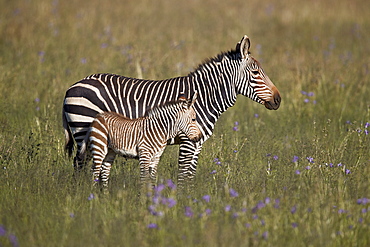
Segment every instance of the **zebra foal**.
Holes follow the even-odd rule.
[[[199,141],[202,135],[196,121],[196,114],[193,105],[196,99],[196,92],[191,100],[187,100],[184,96],[180,95],[177,101],[168,102],[160,106],[148,110],[144,116],[134,119],[127,118],[120,114],[113,112],[105,112],[98,114],[92,123],[88,134],[83,142],[80,157],[88,162],[92,155],[93,163],[93,178],[95,182],[101,182],[104,187],[108,187],[108,181],[112,164],[116,154],[120,154],[125,157],[130,158],[139,158],[140,168],[140,177],[142,183],[147,182],[153,183],[156,179],[157,165],[162,154],[166,146],[168,139],[173,138],[183,132],[190,140],[195,142]]]

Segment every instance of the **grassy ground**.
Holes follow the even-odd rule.
[[[367,1],[250,1],[148,1],[51,1],[1,0],[0,5],[0,167],[0,246],[370,246],[370,157],[369,153],[370,91],[370,20]],[[195,191],[179,197],[169,180],[176,181],[177,167],[177,147],[168,147],[159,164],[160,187],[144,200],[138,197],[138,166],[136,161],[117,160],[114,168],[108,196],[91,187],[90,178],[86,173],[73,178],[72,161],[64,156],[61,120],[61,108],[65,90],[74,82],[92,73],[109,72],[129,76],[156,79],[185,75],[204,59],[233,48],[245,33],[250,37],[252,54],[262,63],[266,72],[281,92],[282,102],[279,111],[270,111],[246,98],[239,97],[236,105],[221,116],[212,137],[206,142],[200,157]]]

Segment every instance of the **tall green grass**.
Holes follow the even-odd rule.
[[[256,246],[369,246],[370,208],[369,145],[370,99],[369,61],[370,53],[370,20],[365,1],[248,1],[119,1],[17,1],[0,1],[0,105],[0,246]],[[92,73],[105,72],[154,79],[167,78],[186,74],[204,60],[234,47],[245,33],[252,41],[251,52],[262,64],[266,72],[281,92],[282,102],[279,111],[269,111],[240,95],[236,105],[223,114],[217,123],[214,134],[205,144],[200,156],[194,190],[179,195],[168,180],[176,181],[178,146],[168,146],[159,165],[159,188],[150,195],[139,197],[139,171],[137,161],[118,159],[113,168],[109,194],[105,195],[91,185],[89,173],[73,176],[72,160],[64,156],[63,148],[64,140],[61,123],[61,108],[65,90],[73,83]]]

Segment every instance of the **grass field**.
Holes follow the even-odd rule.
[[[263,0],[241,1],[192,0],[184,1],[117,1],[0,0],[0,229],[0,246],[370,246],[370,88],[370,25],[369,4],[366,0],[320,1],[273,1]],[[185,75],[205,59],[234,48],[244,34],[250,37],[252,55],[262,63],[264,69],[281,93],[282,103],[279,110],[271,111],[245,97],[238,97],[237,104],[222,115],[216,125],[214,134],[205,144],[200,156],[194,190],[180,197],[172,183],[177,177],[177,146],[168,147],[159,164],[159,187],[145,200],[137,196],[139,171],[137,161],[118,159],[112,171],[109,194],[105,195],[91,185],[88,173],[73,177],[72,161],[63,154],[64,137],[61,121],[61,109],[65,91],[73,83],[92,73],[106,72],[135,77],[159,79]]]

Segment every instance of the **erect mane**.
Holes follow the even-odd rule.
[[[199,64],[193,72],[190,72],[190,74],[202,69],[205,65],[213,63],[217,63],[222,61],[224,57],[226,57],[230,60],[234,60],[240,58],[240,52],[236,49],[225,52],[223,52],[219,54],[214,57],[209,58],[205,60],[204,61],[203,63]]]
[[[155,106],[145,111],[144,117],[156,117],[159,112],[166,111],[166,109],[169,109],[182,102],[184,102],[180,100],[175,100],[177,101],[170,101],[165,103],[161,105]]]

